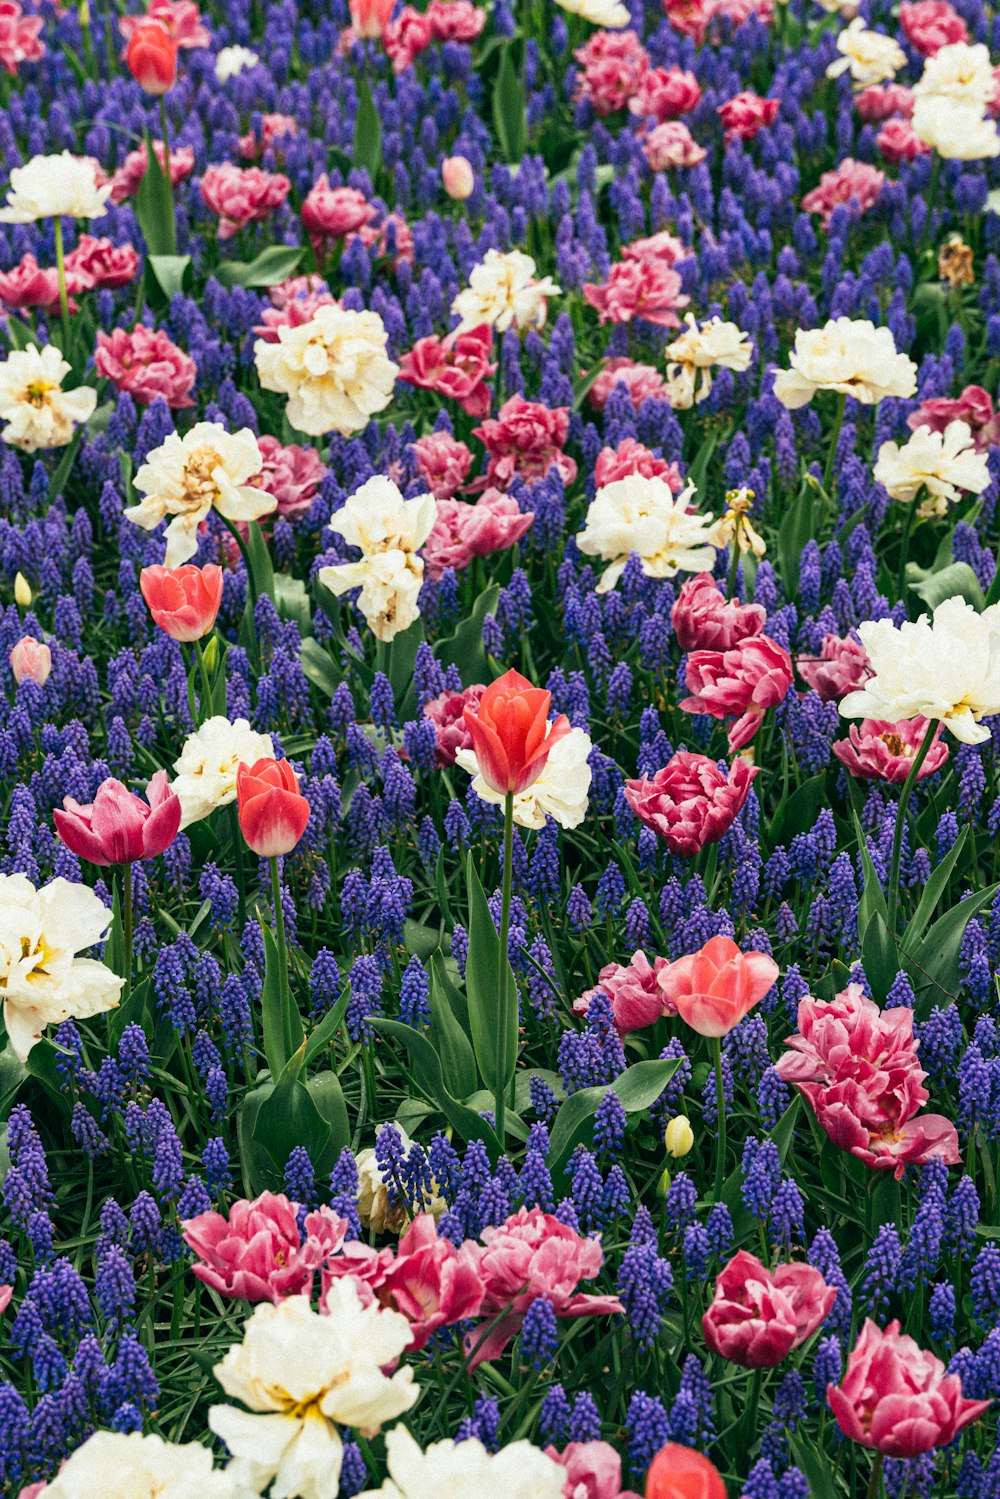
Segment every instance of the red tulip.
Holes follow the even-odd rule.
[[[700,1034],[707,1037],[721,1037],[733,1029],[770,989],[778,975],[778,966],[770,956],[757,952],[743,953],[730,938],[718,936],[711,939],[696,953],[681,958],[661,971],[658,982],[684,1021]]]
[[[465,709],[464,720],[471,736],[480,772],[488,784],[501,795],[520,793],[537,780],[555,743],[571,731],[566,715],[560,715],[551,726],[547,723],[552,695],[544,689],[538,688],[512,669],[488,687],[477,707]]]
[[[706,1456],[692,1449],[671,1442],[664,1446],[653,1460],[647,1475],[645,1493],[647,1499],[727,1499],[725,1485],[716,1467]]]
[[[395,0],[348,0],[352,27],[359,37],[366,39],[376,39],[380,38],[389,22],[394,8]]]
[[[157,22],[144,22],[136,27],[129,40],[126,55],[126,63],[132,75],[146,93],[157,96],[165,95],[174,86],[177,76],[177,44],[162,25]]]
[[[271,858],[289,853],[302,838],[309,820],[310,805],[299,789],[298,780],[288,761],[262,758],[251,767],[241,763],[237,771],[237,796],[239,823],[248,846],[261,857]]]
[[[180,800],[170,788],[166,772],[161,770],[155,774],[146,789],[147,801],[129,791],[120,781],[110,777],[100,785],[92,805],[81,805],[70,797],[64,799],[63,809],[54,809],[53,816],[57,833],[63,843],[77,856],[99,866],[130,863],[153,858],[172,844],[178,833],[182,812]]]
[[[48,646],[32,637],[24,636],[12,648],[9,655],[9,661],[15,680],[19,684],[29,678],[42,686],[50,675],[52,663],[51,652]]]
[[[214,626],[221,602],[223,589],[223,570],[218,566],[209,564],[203,568],[188,564],[174,569],[157,566],[145,567],[140,574],[140,588],[155,623],[175,641],[192,642],[202,639]]]

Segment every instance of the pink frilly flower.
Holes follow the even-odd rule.
[[[206,206],[219,217],[219,239],[230,238],[248,224],[263,221],[287,199],[291,186],[290,179],[283,174],[267,172],[257,167],[240,168],[230,163],[208,166],[200,180],[201,193]]]
[[[650,168],[655,172],[671,169],[694,167],[704,160],[707,153],[693,138],[687,126],[681,121],[669,121],[656,126],[643,138],[643,151]]]
[[[766,711],[783,700],[793,681],[792,664],[788,652],[764,634],[745,639],[732,649],[723,651],[695,651],[688,657],[686,679],[690,694],[678,704],[683,710],[722,719],[734,715],[737,719],[727,734],[731,753],[744,748],[757,733]]]
[[[82,234],[76,245],[65,257],[65,269],[68,287],[77,292],[96,288],[119,289],[134,281],[139,265],[139,256],[131,245],[116,246],[109,238],[96,239],[88,234]]]
[[[123,163],[111,178],[112,189],[110,199],[116,205],[135,195],[148,169],[148,155],[145,142],[140,147],[128,154]],[[179,184],[192,174],[195,164],[195,156],[193,146],[172,146],[170,152],[170,173],[172,186],[176,188]],[[153,150],[162,171],[166,169],[166,154],[162,141],[154,140]]]
[[[393,1261],[387,1271],[378,1292],[379,1302],[402,1313],[410,1323],[412,1336],[411,1350],[420,1351],[438,1329],[478,1316],[481,1310],[485,1287],[479,1267],[481,1248],[467,1239],[458,1249],[446,1238],[439,1236],[435,1219],[432,1214],[419,1214],[400,1241]]]
[[[358,238],[373,257],[390,259],[394,270],[398,270],[401,264],[414,262],[414,246],[412,232],[408,223],[398,212],[383,216],[378,223],[366,223],[357,232]]]
[[[897,723],[867,719],[850,726],[848,739],[835,742],[831,749],[851,775],[861,779],[880,780],[901,785],[906,779],[925,736],[928,722],[923,716]],[[949,748],[940,738],[942,730],[940,723],[934,733],[934,741],[918,774],[919,780],[938,771],[949,760]]]
[[[908,0],[900,5],[899,18],[902,30],[908,41],[925,57],[934,55],[943,47],[968,41],[968,29],[964,20],[947,0]]]
[[[429,16],[406,4],[397,17],[387,25],[382,34],[382,41],[395,73],[402,73],[412,66],[418,56],[429,47],[434,37],[433,27]]]
[[[733,1363],[747,1368],[767,1368],[776,1366],[815,1331],[830,1313],[837,1295],[836,1288],[827,1285],[819,1271],[804,1263],[781,1264],[771,1270],[747,1250],[739,1250],[718,1275],[713,1299],[701,1322],[708,1348]]]
[[[907,425],[912,432],[922,425],[930,427],[933,432],[944,432],[952,421],[964,421],[970,427],[975,448],[981,452],[1000,444],[1000,410],[995,410],[992,398],[984,388],[976,385],[966,387],[957,398],[935,398],[924,401],[907,417]]]
[[[602,448],[595,464],[594,473],[595,488],[600,488],[631,475],[663,479],[676,495],[683,489],[683,479],[676,464],[658,456],[643,444],[632,438],[623,438],[616,448]]]
[[[620,31],[596,30],[583,46],[576,49],[573,55],[580,65],[575,99],[588,101],[598,117],[605,117],[624,108],[634,96],[649,66],[648,54],[635,31],[626,29]]]
[[[469,44],[477,39],[483,31],[486,21],[486,11],[467,0],[430,0],[425,13],[430,25],[433,40],[439,42],[453,42]]]
[[[895,115],[908,119],[912,116],[915,101],[912,90],[904,85],[893,82],[885,85],[875,85],[864,88],[854,98],[854,105],[863,121],[867,123],[880,123]]]
[[[627,391],[637,413],[646,399],[667,400],[667,386],[663,374],[656,367],[636,362],[626,357],[617,357],[607,361],[588,392],[588,401],[597,411],[602,411],[613,390],[619,385],[623,385]]]
[[[304,199],[300,215],[302,224],[317,254],[325,254],[332,241],[343,239],[359,230],[376,216],[377,210],[358,189],[347,187],[331,187],[327,173],[322,173]]]
[[[804,211],[818,214],[825,228],[828,224],[836,207],[843,205],[853,205],[858,214],[864,214],[876,203],[886,179],[883,172],[867,163],[856,161],[852,158],[845,158],[836,169],[823,173],[818,185],[803,197],[801,205]]]
[[[891,1170],[900,1179],[908,1164],[922,1164],[935,1157],[951,1165],[961,1160],[956,1127],[942,1116],[918,1113],[930,1095],[922,1083],[926,1075],[919,1065],[912,1012],[904,1007],[883,1011],[854,983],[826,1004],[807,995],[798,1006],[798,1032],[792,1035],[775,1067],[782,1079],[800,1089],[830,1140],[875,1170]]]
[[[622,247],[622,255],[625,260],[662,260],[665,265],[671,268],[680,260],[690,256],[690,250],[679,238],[668,231],[664,230],[633,241]]]
[[[850,1356],[840,1385],[828,1384],[826,1397],[842,1432],[850,1439],[896,1459],[908,1459],[950,1443],[965,1427],[989,1409],[990,1401],[966,1399],[959,1374],[948,1374],[940,1359],[900,1332],[900,1323],[894,1320],[883,1330],[868,1319]]]
[[[136,28],[140,25],[153,21],[163,26],[179,49],[195,49],[208,47],[211,43],[211,34],[204,23],[195,0],[151,0],[145,12],[140,15],[123,15],[116,18],[120,32],[127,42]]]
[[[796,658],[796,667],[807,684],[824,701],[838,701],[850,692],[862,687],[872,674],[868,655],[861,643],[852,636],[841,637],[828,633],[823,639],[819,657],[801,655]]]
[[[327,1292],[334,1281],[348,1276],[353,1282],[363,1305],[368,1306],[374,1304],[394,1260],[394,1253],[391,1247],[378,1249],[361,1241],[347,1239],[324,1259],[321,1270],[320,1312],[325,1310]]]
[[[302,288],[294,293],[290,293],[274,305],[264,308],[261,314],[262,321],[252,329],[264,342],[275,343],[279,341],[278,330],[282,327],[298,327],[312,320],[320,306],[338,306],[337,300],[319,277],[296,277],[293,281],[303,283]],[[315,288],[310,285],[314,282],[320,283]],[[272,302],[273,294],[279,288],[272,288]]]
[[[673,854],[689,858],[708,845],[717,843],[729,829],[742,809],[758,769],[737,756],[724,774],[715,761],[707,756],[687,751],[678,751],[654,776],[625,781],[625,796],[635,815],[664,839]]]
[[[478,421],[488,415],[492,393],[485,382],[496,372],[498,365],[490,359],[493,342],[493,330],[487,323],[466,331],[457,331],[442,338],[432,334],[420,339],[401,357],[398,379],[405,383],[454,399],[466,414]]]
[[[696,108],[702,97],[701,86],[693,73],[676,67],[653,67],[646,71],[629,105],[631,112],[638,116],[654,117],[659,123],[675,120]]]
[[[617,1296],[578,1292],[579,1283],[597,1276],[603,1263],[603,1250],[598,1240],[583,1236],[539,1209],[523,1207],[498,1227],[483,1229],[484,1247],[479,1261],[484,1290],[481,1312],[484,1321],[464,1341],[471,1371],[482,1362],[498,1358],[518,1332],[531,1305],[542,1295],[549,1300],[558,1319],[569,1319],[621,1312],[625,1309]],[[484,1328],[498,1318],[488,1332]]]
[[[772,124],[780,106],[780,100],[761,97],[751,91],[742,91],[718,107],[717,111],[724,129],[726,142],[737,138],[746,141],[753,140],[760,130]]]
[[[551,408],[541,403],[529,401],[515,393],[500,409],[496,417],[487,419],[472,432],[485,444],[489,459],[485,480],[477,481],[484,487],[488,485],[503,489],[507,488],[516,476],[529,481],[544,478],[554,466],[567,486],[576,478],[577,468],[575,461],[561,450],[569,429],[569,408],[563,407]]]
[[[759,604],[745,604],[725,599],[710,573],[702,573],[685,579],[671,611],[671,620],[678,643],[682,651],[704,650],[723,651],[732,649],[745,639],[762,634],[767,620],[766,610]]]
[[[478,707],[486,688],[484,684],[474,684],[458,693],[447,689],[424,705],[422,714],[434,724],[437,735],[437,763],[442,766],[454,764],[458,750],[474,748],[473,739],[463,716],[467,707],[474,710]]]
[[[15,77],[22,62],[36,61],[44,57],[46,48],[40,39],[45,17],[35,15],[25,16],[17,0],[0,0],[0,64],[8,74]]]
[[[239,152],[243,159],[253,161],[260,159],[271,147],[277,148],[278,143],[298,133],[298,121],[292,116],[280,113],[264,113],[261,118],[261,127],[259,135],[251,129],[239,139]]]
[[[5,1312],[11,1300],[13,1293],[13,1287],[9,1285],[0,1285],[0,1314]]]
[[[610,1002],[616,1028],[621,1036],[653,1024],[664,1015],[673,1012],[657,982],[659,973],[667,966],[667,959],[657,956],[651,965],[642,949],[635,952],[628,965],[608,964],[601,968],[597,985],[574,1000],[573,1013],[586,1017],[593,999],[599,993],[605,994]]]
[[[447,567],[459,571],[467,567],[475,558],[488,556],[513,546],[524,536],[533,523],[534,512],[521,512],[514,497],[490,487],[473,504],[455,499],[438,500],[435,523],[421,550],[429,576],[437,580]]]
[[[711,22],[716,12],[719,0],[662,0],[664,13],[670,25],[681,34],[692,38],[698,47],[704,42]]]
[[[327,472],[326,467],[315,448],[296,444],[283,445],[273,436],[266,434],[257,439],[263,461],[261,471],[246,481],[252,486],[272,495],[277,502],[277,514],[289,520],[309,509]]]
[[[7,272],[0,272],[0,301],[8,308],[17,310],[38,307],[45,309],[57,307],[59,303],[59,282],[56,268],[45,269],[39,266],[33,254],[27,252],[18,264]],[[76,304],[70,301],[70,311],[76,310]]]
[[[622,1489],[622,1474],[621,1457],[615,1448],[601,1439],[587,1442],[570,1442],[561,1453],[553,1445],[545,1448],[545,1455],[566,1469],[566,1481],[562,1491],[563,1499],[641,1499],[634,1491]]]
[[[908,120],[898,117],[892,117],[883,124],[876,137],[876,145],[883,158],[889,163],[895,165],[914,160],[919,156],[928,153],[931,148],[924,143],[916,133]]]
[[[603,284],[585,283],[583,289],[585,300],[598,311],[600,322],[629,323],[635,317],[661,327],[680,327],[677,310],[687,305],[690,299],[683,291],[679,274],[659,259],[623,260],[611,266],[607,279]]]
[[[109,334],[98,331],[95,353],[95,367],[98,374],[110,380],[118,391],[128,393],[140,405],[148,405],[160,397],[173,410],[194,405],[191,395],[197,376],[197,367],[194,361],[161,330],[151,330],[138,323],[130,333],[118,327]]]
[[[298,1229],[295,1207],[284,1194],[264,1193],[252,1201],[242,1199],[231,1204],[228,1219],[216,1211],[207,1211],[181,1224],[184,1240],[198,1258],[191,1267],[195,1276],[224,1296],[255,1302],[269,1301],[275,1303],[291,1295],[310,1294],[316,1269],[343,1245],[349,1225],[326,1206],[306,1216],[304,1240]]]
[[[464,484],[472,464],[473,456],[467,445],[442,430],[416,440],[409,447],[416,461],[419,475],[435,498],[439,501],[453,497]]]

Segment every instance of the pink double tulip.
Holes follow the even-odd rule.
[[[400,1241],[394,1262],[386,1274],[378,1293],[380,1302],[402,1313],[410,1321],[412,1336],[411,1351],[422,1350],[437,1330],[480,1314],[484,1293],[484,1285],[478,1263],[481,1250],[468,1239],[457,1249],[448,1239],[439,1236],[435,1219],[431,1214],[420,1214]]]
[[[774,1367],[817,1330],[832,1309],[837,1289],[828,1286],[818,1270],[801,1263],[779,1265],[772,1271],[747,1250],[739,1250],[718,1276],[714,1297],[701,1322],[708,1347],[731,1362],[750,1368]]]
[[[423,547],[423,557],[430,578],[439,578],[447,567],[460,572],[470,565],[475,558],[489,556],[515,545],[529,530],[534,520],[534,511],[522,512],[514,497],[490,487],[473,504],[455,499],[438,500],[434,526]]]
[[[807,684],[824,701],[838,701],[852,691],[862,687],[872,674],[870,662],[864,646],[852,636],[840,637],[834,634],[827,634],[822,641],[819,657],[802,655],[796,657],[796,667]]]
[[[705,1037],[719,1038],[731,1031],[768,992],[778,976],[778,966],[769,955],[754,951],[744,952],[727,936],[712,937],[699,951],[667,965],[658,976],[659,986],[678,1014],[694,1030]]]
[[[291,1295],[310,1294],[316,1269],[342,1246],[349,1225],[325,1206],[305,1217],[305,1238],[299,1232],[295,1207],[284,1194],[264,1193],[252,1201],[242,1200],[232,1203],[228,1219],[216,1211],[207,1211],[182,1223],[183,1239],[198,1258],[191,1267],[196,1277],[224,1296],[255,1302],[277,1302]]]
[[[565,1469],[566,1479],[563,1489],[563,1499],[640,1499],[634,1491],[622,1489],[622,1467],[620,1455],[612,1445],[601,1440],[585,1442],[570,1442],[561,1453],[553,1445],[545,1448],[545,1455]]]
[[[684,580],[671,612],[671,621],[680,650],[687,652],[696,650],[729,651],[746,639],[762,634],[767,618],[766,610],[759,604],[741,604],[737,601],[726,599],[709,573],[702,573]]]
[[[911,1458],[951,1443],[955,1436],[987,1410],[991,1401],[966,1399],[959,1375],[948,1375],[941,1360],[901,1332],[899,1321],[893,1321],[884,1330],[866,1319],[840,1385],[828,1384],[827,1399],[842,1432],[850,1439],[895,1459]]]
[[[431,334],[420,339],[401,357],[398,378],[402,382],[455,400],[465,413],[477,421],[489,415],[492,393],[486,382],[498,370],[498,363],[492,360],[493,332],[491,325],[483,324],[464,331],[457,330],[443,338]]]
[[[20,639],[12,648],[9,654],[9,661],[15,680],[19,685],[26,680],[32,680],[43,686],[51,673],[52,661],[50,647],[28,635]]]
[[[906,779],[929,728],[928,722],[923,716],[897,723],[868,719],[850,725],[848,738],[834,743],[831,750],[852,776],[862,779],[887,781],[892,784],[902,784]],[[941,724],[934,731],[933,743],[918,773],[919,780],[938,771],[949,760],[949,748],[941,739]]]
[[[64,799],[63,809],[54,809],[53,816],[58,837],[77,856],[99,866],[127,864],[156,857],[172,844],[179,830],[182,810],[180,801],[169,785],[166,771],[160,770],[146,786],[146,802],[115,778],[108,778],[99,787],[92,805],[82,805],[69,796]]]
[[[434,724],[437,736],[436,762],[441,766],[454,764],[458,749],[473,749],[473,738],[465,722],[464,715],[466,707],[474,711],[478,706],[486,690],[483,684],[475,684],[459,692],[445,690],[423,707],[423,715]]]
[[[735,752],[749,744],[759,729],[766,711],[782,702],[793,681],[792,663],[788,653],[765,634],[745,639],[735,648],[722,651],[695,651],[688,657],[686,678],[689,695],[678,704],[685,711],[721,719],[736,715],[736,721],[728,731],[729,750]]]
[[[759,770],[737,757],[724,774],[710,757],[687,751],[679,751],[652,777],[625,781],[625,796],[635,815],[664,839],[673,854],[689,858],[707,845],[717,843],[730,828],[746,802],[751,785]]]
[[[140,589],[156,625],[175,641],[187,643],[200,640],[213,629],[221,603],[224,579],[222,569],[213,563],[200,568],[190,563],[174,569],[154,565],[141,570]]]
[[[573,1004],[574,1013],[585,1016],[595,995],[600,992],[605,994],[611,1003],[614,1022],[619,1034],[624,1035],[653,1024],[666,1013],[673,1012],[658,983],[659,974],[667,967],[667,960],[658,955],[651,964],[642,950],[637,950],[628,965],[613,963],[601,967],[596,987],[585,992]]]

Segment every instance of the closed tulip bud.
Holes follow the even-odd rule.
[[[16,604],[21,608],[26,609],[32,604],[32,594],[29,582],[19,570],[14,579],[14,596]]]
[[[442,178],[445,191],[450,198],[457,201],[463,201],[472,194],[475,184],[475,179],[471,163],[463,156],[446,157],[442,163]]]
[[[30,678],[40,685],[44,684],[50,675],[52,663],[50,647],[28,636],[19,640],[10,651],[9,660],[15,679],[19,684]]]
[[[673,1117],[666,1126],[665,1135],[665,1146],[668,1154],[675,1159],[679,1159],[687,1155],[693,1147],[694,1141],[694,1134],[687,1116],[681,1115]]]
[[[237,796],[239,823],[248,846],[261,857],[272,858],[291,852],[302,838],[308,824],[310,813],[309,803],[300,791],[297,778],[288,761],[262,758],[252,766],[241,764],[237,771]]]
[[[219,652],[218,635],[213,635],[204,649],[203,656],[205,668],[211,674],[215,669],[217,665],[219,657]]]
[[[146,22],[136,27],[130,38],[126,53],[126,63],[132,75],[146,93],[156,96],[165,95],[174,86],[177,76],[177,44],[162,25],[156,22]]]
[[[665,1168],[661,1174],[656,1189],[657,1195],[660,1199],[665,1200],[669,1191],[671,1180],[671,1173],[669,1168]]]

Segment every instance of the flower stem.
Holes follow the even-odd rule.
[[[725,1095],[722,1062],[722,1052],[721,1037],[712,1037],[714,1067],[716,1084],[717,1116],[717,1147],[714,1192],[714,1201],[720,1202],[724,1180],[725,1159],[727,1140]]]
[[[830,495],[833,472],[839,438],[844,418],[846,403],[846,396],[840,392],[837,397],[837,403],[824,474],[823,486],[828,496]]]
[[[877,1452],[875,1458],[867,1490],[866,1499],[875,1499],[880,1490],[884,1458],[883,1452]]]
[[[66,280],[63,235],[61,217],[57,214],[54,219],[54,232],[61,322],[63,339],[63,356],[68,357],[70,331],[68,297]]]
[[[125,991],[127,995],[131,991],[133,956],[133,895],[132,864],[127,862],[122,865],[123,910],[122,910],[125,951]]]
[[[160,95],[160,114],[164,153],[164,162],[163,173],[165,181],[164,190],[168,211],[167,222],[165,226],[170,254],[176,254],[176,221],[171,170],[171,158],[165,95]]]
[[[899,901],[899,884],[902,843],[908,805],[921,768],[934,740],[937,727],[937,720],[929,720],[922,743],[912,762],[901,791],[893,839],[889,877],[888,902],[888,927],[891,936],[895,933]]]
[[[291,1023],[291,1006],[287,946],[281,892],[279,856],[272,856],[269,861],[270,865],[272,897],[275,925],[275,934],[279,957],[279,977],[282,1020],[286,1056],[290,1057],[294,1049],[293,1029]]]
[[[239,824],[237,803],[233,801],[229,807],[238,896],[238,911],[241,939],[246,922],[246,889],[242,834]]]
[[[735,595],[738,568],[740,559],[740,552],[735,533],[731,542],[731,556],[728,576],[726,598],[731,601]]]
[[[200,641],[194,641],[194,648],[199,668],[202,690],[202,698],[200,716],[200,721],[204,722],[211,714],[212,697],[203,647]]]
[[[905,600],[906,582],[906,569],[908,558],[910,539],[914,522],[918,498],[914,496],[913,500],[907,506],[902,530],[897,578],[897,596],[900,601]]]
[[[501,922],[499,936],[498,989],[496,1038],[497,1055],[495,1103],[495,1128],[502,1147],[505,1142],[505,1081],[503,1071],[510,1017],[508,1008],[511,1001],[508,950],[512,884],[513,792],[508,792],[505,797],[504,816]]]

